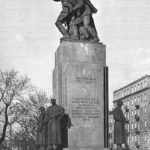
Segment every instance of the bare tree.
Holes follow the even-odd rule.
[[[16,132],[14,137],[14,141],[16,145],[20,145],[22,149],[27,149],[27,145],[30,150],[36,149],[37,143],[37,130],[38,126],[37,124],[39,117],[39,108],[42,106],[46,107],[49,102],[49,98],[47,96],[45,92],[41,91],[35,91],[34,93],[30,94],[29,95],[26,99],[27,100],[22,101],[22,111],[20,112],[23,112],[21,116],[19,117],[18,121],[17,121],[20,127],[18,131]],[[25,142],[22,142],[23,141]]]
[[[0,136],[0,146],[4,140],[5,140],[7,127],[15,122],[19,119],[21,112],[22,109],[21,108],[20,103],[28,90],[30,89],[29,80],[29,78],[25,76],[25,77],[19,75],[19,73],[13,69],[9,70],[4,71],[0,70],[0,125],[1,129]]]

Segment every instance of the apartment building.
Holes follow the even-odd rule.
[[[114,123],[113,114],[111,110],[109,113],[109,147],[112,148],[113,148],[114,134]]]
[[[113,95],[114,101],[113,99],[114,104],[114,108],[117,104],[117,101],[121,101],[123,102],[123,106],[122,108],[125,116],[127,120],[126,126],[125,126],[127,138],[127,142],[130,148],[133,149],[137,149],[150,150],[150,75],[146,75],[135,81],[115,91],[114,91]]]

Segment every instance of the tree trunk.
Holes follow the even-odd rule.
[[[5,123],[3,127],[3,131],[1,136],[0,139],[0,147],[2,143],[5,139],[6,135],[6,131],[8,124],[8,111],[7,113],[8,109],[8,106],[10,105],[6,105],[5,112]]]

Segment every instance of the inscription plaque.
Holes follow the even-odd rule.
[[[100,117],[99,103],[99,99],[95,99],[83,98],[73,98],[72,101],[73,106],[72,109],[72,118],[81,119],[83,120],[81,121],[90,121],[90,119],[95,119]]]

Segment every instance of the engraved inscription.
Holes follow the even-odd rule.
[[[92,71],[90,67],[86,66],[85,66],[80,70],[82,71],[78,72],[75,78],[76,82],[92,82],[96,81],[96,71],[93,70]]]
[[[90,121],[91,119],[95,119],[100,118],[99,102],[99,99],[95,99],[83,98],[73,98],[72,101],[72,103],[74,107],[72,109],[72,118],[81,119],[84,121]]]
[[[96,81],[96,78],[83,77],[76,77],[76,82],[85,82],[90,83]]]

